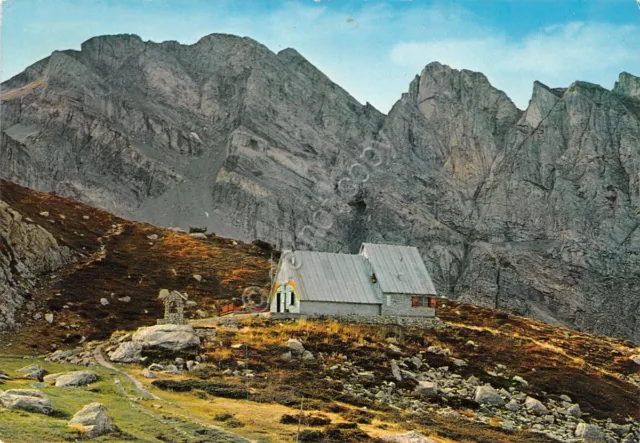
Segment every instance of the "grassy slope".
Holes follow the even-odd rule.
[[[521,375],[530,383],[526,392],[542,400],[568,394],[595,418],[611,418],[619,423],[628,415],[640,420],[640,370],[627,356],[640,351],[633,343],[551,327],[540,322],[471,305],[448,302],[438,308],[438,315],[453,327],[439,331],[310,322],[288,323],[255,322],[242,329],[220,329],[219,339],[223,344],[206,350],[221,369],[237,367],[237,360],[243,360],[243,350],[231,348],[232,343],[249,342],[250,364],[257,377],[251,381],[252,401],[228,400],[196,393],[172,393],[153,388],[155,393],[169,400],[163,410],[186,414],[211,424],[228,426],[213,417],[222,412],[234,413],[244,425],[237,432],[266,441],[290,441],[295,426],[276,423],[283,413],[293,413],[303,394],[310,408],[341,421],[350,421],[359,405],[323,378],[336,375],[320,367],[281,362],[282,345],[289,337],[299,337],[315,355],[324,354],[327,367],[347,356],[348,360],[375,374],[377,384],[383,380],[392,381],[388,361],[399,356],[386,347],[385,337],[397,337],[404,355],[413,355],[433,344],[449,347],[456,357],[467,359],[468,367],[456,370],[464,376],[473,375],[498,387],[508,387],[508,381],[487,374],[502,363],[510,376]],[[1,197],[26,216],[45,227],[60,241],[88,258],[100,249],[100,239],[116,225],[122,225],[122,233],[105,239],[105,259],[80,265],[42,280],[47,282],[34,294],[41,309],[55,311],[56,325],[25,319],[23,332],[0,339],[0,353],[26,354],[51,350],[51,344],[73,346],[81,336],[93,338],[107,337],[114,329],[131,329],[152,323],[162,315],[162,305],[155,300],[160,287],[185,291],[204,308],[215,311],[216,304],[237,298],[246,285],[268,285],[268,253],[254,246],[214,236],[204,241],[144,224],[127,221],[70,200],[34,192],[7,182],[0,182]],[[358,425],[371,436],[413,428],[457,441],[543,441],[541,436],[511,435],[487,425],[447,419],[436,415],[418,419],[371,404],[375,417],[372,423]],[[98,383],[122,424],[129,423],[127,407],[114,398],[109,382]],[[56,398],[52,391],[60,409],[70,415],[86,400],[100,397],[96,392],[69,401]],[[32,416],[3,413],[4,424],[12,421],[16,431]],[[426,353],[430,366],[451,366],[451,359]],[[218,371],[211,380],[243,385],[241,378],[224,376]],[[28,361],[0,359],[1,369],[27,365]],[[463,414],[474,415],[472,404],[451,405]],[[66,420],[46,418],[60,433]],[[99,304],[101,296],[112,302],[106,308]],[[130,304],[116,301],[121,296],[131,296]],[[139,368],[130,365],[127,370],[139,376]],[[191,274],[202,274],[203,282],[197,282]],[[60,323],[75,324],[77,328],[60,327]],[[160,235],[157,241],[147,239],[150,234]],[[40,211],[50,211],[49,217],[39,216]],[[472,339],[478,347],[465,346]],[[135,435],[136,429],[126,427],[126,431]]]
[[[79,388],[66,388],[48,387],[43,390],[51,398],[55,413],[51,416],[0,409],[0,439],[6,443],[23,442],[44,442],[53,443],[67,441],[74,441],[78,434],[66,426],[73,414],[90,402],[100,402],[107,406],[114,421],[122,431],[112,436],[96,438],[91,441],[122,441],[161,442],[156,436],[163,436],[172,441],[178,441],[182,436],[170,426],[160,424],[138,409],[134,409],[126,398],[120,395],[108,371],[99,368],[90,368],[99,374],[101,380],[88,386]],[[32,363],[37,363],[52,373],[74,370],[78,370],[78,366],[55,364],[33,359],[1,357],[0,366],[5,372],[10,373]],[[35,380],[17,379],[0,386],[3,390],[14,389],[31,389]],[[131,386],[124,379],[120,381],[126,389],[131,390]]]
[[[13,334],[5,339],[0,338],[0,352],[19,354],[50,352],[53,344],[70,346],[79,342],[83,336],[90,340],[108,337],[115,329],[134,329],[139,326],[154,324],[163,314],[163,305],[156,299],[161,288],[187,292],[190,298],[198,303],[197,309],[204,309],[214,314],[220,305],[238,299],[247,285],[269,287],[269,253],[253,245],[211,235],[207,240],[201,240],[146,224],[131,222],[74,201],[49,194],[33,191],[0,179],[0,197],[21,213],[53,234],[58,241],[76,251],[86,262],[41,279],[42,285],[32,293],[40,312],[54,312],[54,327],[42,320],[34,321],[30,316],[21,318],[24,333]],[[101,261],[92,261],[103,243],[107,254]],[[119,224],[123,232],[119,235],[107,235]],[[104,296],[111,304],[102,306],[99,300]],[[132,301],[127,303],[117,300],[128,295]],[[153,234],[160,236],[154,242],[146,237]],[[202,281],[195,280],[194,274],[202,275]],[[44,211],[50,212],[48,217],[39,215]]]

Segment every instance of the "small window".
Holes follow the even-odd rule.
[[[412,296],[412,307],[431,307],[432,305],[431,297],[419,296]]]
[[[373,282],[374,284],[377,283],[377,278],[374,272],[371,277],[372,284]]]
[[[290,305],[295,305],[295,296],[294,292],[291,292],[290,295]]]

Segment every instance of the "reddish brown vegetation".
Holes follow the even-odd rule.
[[[30,347],[35,352],[49,351],[53,343],[73,345],[83,337],[94,339],[108,337],[115,329],[134,329],[140,326],[154,324],[163,314],[163,305],[156,299],[161,288],[185,292],[198,304],[197,308],[216,313],[219,306],[238,299],[245,285],[269,287],[269,254],[257,246],[214,236],[202,240],[146,224],[127,221],[95,208],[49,194],[36,192],[6,181],[0,181],[0,197],[25,216],[47,229],[59,242],[77,252],[81,262],[53,276],[41,279],[45,284],[33,294],[40,311],[54,312],[55,325],[25,317],[21,320],[28,334],[15,335],[9,347],[5,342],[4,352],[21,352]],[[105,247],[106,256],[102,260],[94,261],[102,243]],[[123,226],[121,235],[107,235],[117,224]],[[100,302],[101,298],[106,298],[110,304],[104,307]],[[157,234],[158,240],[149,240],[148,235]],[[194,279],[194,273],[203,276],[201,281]],[[124,297],[131,297],[131,302],[118,301]],[[43,211],[50,212],[48,217],[38,215]]]

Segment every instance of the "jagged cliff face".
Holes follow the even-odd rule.
[[[64,246],[60,245],[50,233],[40,226],[26,219],[6,203],[0,200],[0,331],[8,330],[19,326],[16,321],[18,311],[25,306],[28,311],[34,312],[36,306],[32,300],[31,291],[38,286],[40,278],[73,262],[75,257],[71,250]]]
[[[0,175],[28,186],[69,196],[127,216],[163,225],[206,225],[216,233],[252,240],[258,238],[286,247],[352,252],[365,240],[416,244],[421,249],[441,294],[531,315],[553,323],[640,340],[639,216],[640,202],[640,79],[624,72],[612,92],[580,81],[561,91],[536,83],[528,110],[520,111],[480,73],[457,71],[437,63],[429,64],[386,116],[356,101],[291,48],[275,54],[251,39],[213,34],[190,46],[145,42],[134,36],[97,37],[84,43],[81,51],[56,52],[2,85],[3,112]]]
[[[583,328],[600,333],[622,335],[638,340],[640,331],[640,235],[637,231],[640,207],[638,182],[640,117],[634,95],[640,79],[623,73],[613,92],[579,81],[566,90],[552,89],[536,82],[529,108],[523,113],[516,109],[505,96],[491,87],[482,75],[465,71],[457,72],[438,65],[429,65],[413,83],[410,91],[391,111],[385,123],[399,151],[404,147],[415,153],[412,164],[424,159],[418,170],[428,171],[422,180],[414,181],[412,201],[422,200],[436,220],[464,236],[463,247],[447,248],[440,261],[430,260],[439,281],[449,283],[451,293],[465,300],[499,307],[534,316],[553,323]]]

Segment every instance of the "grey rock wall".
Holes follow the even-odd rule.
[[[260,239],[285,247],[355,253],[363,240],[418,245],[441,294],[537,317],[551,323],[640,340],[640,235],[637,230],[640,223],[640,79],[623,72],[612,91],[582,81],[555,90],[536,81],[528,109],[520,110],[482,74],[433,63],[426,66],[386,116],[367,104],[363,106],[292,48],[276,53],[250,39],[215,33],[192,45],[146,42],[132,35],[96,37],[84,43],[80,51],[58,51],[3,84],[0,176],[36,189],[50,191],[102,207],[122,216],[166,226],[207,226],[210,232],[248,240]]]
[[[17,313],[25,304],[32,303],[30,293],[38,283],[38,279],[44,275],[53,272],[74,261],[75,257],[67,247],[59,245],[53,236],[43,228],[24,219],[22,215],[0,200],[0,331],[8,330],[16,327]],[[34,312],[35,304],[30,310]]]

